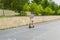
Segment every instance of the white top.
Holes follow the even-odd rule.
[[[30,17],[31,20],[34,20],[34,14],[31,14]]]

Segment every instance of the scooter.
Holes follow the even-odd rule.
[[[30,24],[29,23],[29,28],[34,28],[34,25]]]

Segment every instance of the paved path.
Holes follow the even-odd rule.
[[[35,28],[29,29],[28,26],[20,27],[6,30],[2,31],[0,31],[0,40],[60,40],[60,20],[54,20],[56,21],[47,22],[43,23],[35,24]]]

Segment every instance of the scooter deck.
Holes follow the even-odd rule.
[[[33,28],[35,27],[31,24],[29,24],[29,28]]]

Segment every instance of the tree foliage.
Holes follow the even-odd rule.
[[[42,0],[34,0],[35,3],[40,4],[42,3]]]
[[[28,6],[30,6],[30,11],[34,13],[37,7],[37,4],[36,3],[32,3]]]
[[[60,15],[60,8],[57,12],[58,15]]]
[[[47,7],[46,6],[45,11],[46,15],[52,15],[54,12],[51,8]]]
[[[28,4],[25,4],[23,7],[24,12],[25,11],[29,11],[30,7]]]
[[[3,5],[5,9],[9,9],[18,11],[19,12],[23,10],[23,6],[27,3],[28,3],[28,0],[2,0]]]
[[[29,11],[37,15],[41,14],[42,15],[57,15],[58,14],[59,16],[60,12],[59,13],[60,9],[60,5],[58,5],[54,2],[51,0],[34,0],[30,3],[29,4],[29,0],[1,0],[0,3],[0,9],[7,9],[16,11],[20,13],[22,11]],[[24,13],[23,12],[23,14],[24,14]]]

